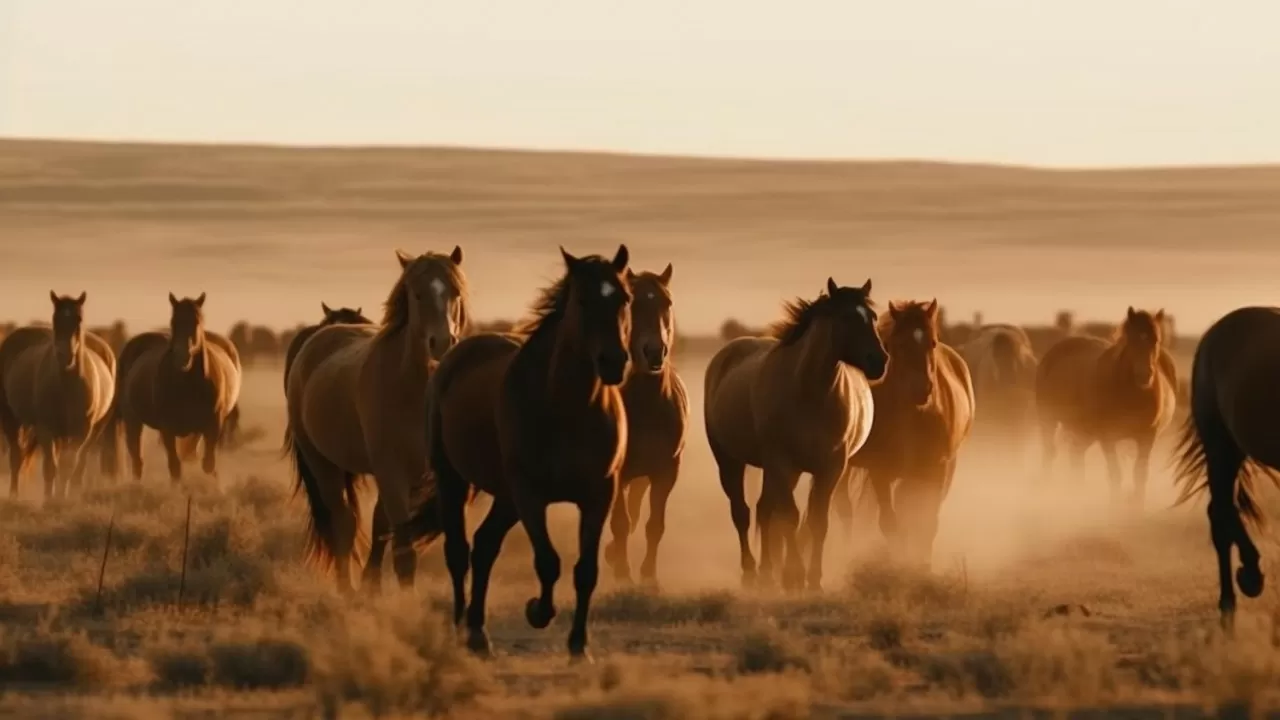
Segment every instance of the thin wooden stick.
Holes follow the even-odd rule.
[[[184,541],[182,553],[181,564],[180,584],[178,594],[177,607],[181,609],[185,592],[185,588],[191,520],[192,495],[188,495],[188,500],[186,512],[186,519],[184,531]]]
[[[108,559],[114,527],[114,510],[113,510],[107,530],[106,536],[100,568],[95,603],[95,610],[98,614],[102,612],[102,597],[104,585],[105,571]]]

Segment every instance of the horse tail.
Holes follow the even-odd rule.
[[[303,454],[290,424],[284,431],[284,452],[292,458],[294,473],[293,490],[295,497],[300,490],[305,491],[309,512],[307,535],[307,556],[314,562],[326,568],[335,561],[336,538],[334,517],[324,500],[319,481]],[[356,500],[356,494],[348,488],[347,496],[350,503]]]
[[[240,438],[241,414],[238,402],[231,409],[224,421],[222,431],[219,436],[218,445],[220,449],[234,449],[238,445]]]

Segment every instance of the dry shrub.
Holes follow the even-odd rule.
[[[744,633],[736,649],[735,655],[737,673],[745,675],[763,673],[779,673],[790,670],[798,670],[807,671],[811,669],[811,661],[807,651],[796,639],[779,631],[776,627],[765,623],[760,623]]]
[[[1238,616],[1234,637],[1228,637],[1215,625],[1187,631],[1170,640],[1138,668],[1144,682],[1178,691],[1217,704],[1263,705],[1280,697],[1280,627],[1275,618],[1243,614]]]
[[[611,675],[621,680],[593,693],[586,693],[570,701],[560,703],[552,716],[558,720],[681,720],[695,718],[702,720],[758,720],[808,717],[811,713],[810,684],[806,677],[790,673],[766,677],[716,678],[694,674],[672,676],[668,673],[624,672]]]
[[[206,643],[189,643],[184,645],[154,648],[150,653],[150,662],[158,688],[168,690],[209,686],[217,686],[240,690],[276,690],[303,686],[308,679],[310,671],[310,654],[308,649],[294,637],[275,633],[267,633],[255,636],[243,630],[237,636],[229,636]]]
[[[376,716],[392,712],[407,712],[438,715],[469,704],[487,687],[488,677],[479,664],[456,640],[454,634],[440,618],[421,607],[414,598],[402,596],[380,604],[376,608],[351,611],[339,622],[317,634],[318,640],[312,646],[314,687],[329,716],[334,716],[343,703],[358,703]]]
[[[602,597],[591,605],[593,621],[605,623],[642,623],[649,625],[715,624],[729,622],[737,608],[737,601],[730,592],[716,592],[683,596],[661,595],[653,591],[631,588],[627,588]]]
[[[81,633],[59,632],[39,628],[31,631],[0,630],[0,686],[14,689],[24,686],[48,686],[71,687],[82,690],[108,690],[140,686],[150,681],[150,674],[145,663],[135,658],[125,659],[106,648],[95,644]]]

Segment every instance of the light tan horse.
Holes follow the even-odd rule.
[[[114,477],[118,468],[118,427],[123,426],[133,479],[141,481],[143,470],[141,438],[144,427],[150,427],[159,432],[166,452],[170,479],[176,483],[182,476],[182,457],[177,446],[181,437],[194,435],[203,440],[202,470],[211,477],[217,477],[217,451],[229,417],[237,406],[242,380],[239,356],[226,338],[205,329],[203,311],[206,294],[180,300],[170,292],[171,317],[169,330],[143,333],[129,339],[120,354],[116,386],[116,403],[104,432],[102,459],[104,472]]]
[[[1134,489],[1131,506],[1142,506],[1149,472],[1150,455],[1157,436],[1170,425],[1176,409],[1177,373],[1173,358],[1163,346],[1163,310],[1153,313],[1130,308],[1111,342],[1092,336],[1067,337],[1050,348],[1040,362],[1036,384],[1037,409],[1042,438],[1044,468],[1047,475],[1056,456],[1056,434],[1061,426],[1071,438],[1072,466],[1078,479],[1082,472],[1084,453],[1095,441],[1100,445],[1105,459],[1114,502],[1120,499],[1122,476],[1115,444],[1123,440],[1135,440],[1138,452],[1134,468]]]
[[[832,494],[849,461],[871,433],[874,409],[870,382],[884,376],[888,357],[876,331],[876,315],[871,303],[871,280],[859,288],[840,287],[829,277],[825,294],[812,301],[796,300],[786,306],[787,318],[773,328],[773,338],[742,337],[729,342],[712,358],[706,370],[704,403],[706,432],[739,539],[744,585],[755,582],[756,567],[749,543],[750,512],[745,500],[744,475],[747,464],[763,468],[764,478],[756,517],[762,533],[761,582],[771,582],[773,559],[779,552],[779,541],[785,541],[787,555],[783,575],[784,589],[799,589],[807,578],[795,537],[800,515],[793,494],[802,472],[813,476],[807,512],[807,535],[812,544],[807,580],[810,588],[820,589],[823,553]]]
[[[448,255],[431,252],[415,257],[397,250],[401,274],[389,293],[381,326],[338,324],[319,327],[298,349],[287,376],[288,423],[284,446],[295,462],[297,486],[305,490],[311,515],[310,538],[312,558],[324,566],[336,564],[336,582],[341,593],[353,590],[350,566],[360,520],[356,478],[372,474],[378,488],[378,501],[393,532],[393,563],[402,587],[412,588],[417,561],[413,541],[439,535],[439,512],[434,502],[416,505],[415,491],[422,490],[426,466],[426,393],[432,369],[468,328],[468,293],[459,246]]]
[[[640,517],[640,504],[647,489],[650,497],[650,511],[646,529],[646,554],[641,566],[641,579],[647,583],[655,583],[657,551],[664,533],[667,501],[677,481],[683,453],[688,416],[688,400],[685,385],[669,361],[675,338],[673,303],[670,289],[673,267],[669,263],[661,273],[625,271],[633,293],[630,350],[632,369],[621,389],[628,427],[627,453],[619,478],[619,491],[614,500],[611,521],[612,540],[603,552],[619,579],[630,581],[627,539]]]
[[[84,329],[83,312],[87,294],[82,292],[76,299],[50,292],[53,308],[52,327],[25,327],[15,330],[0,343],[0,425],[9,448],[11,497],[17,495],[20,473],[37,446],[43,451],[45,498],[55,495],[55,479],[60,477],[64,496],[69,484],[81,484],[89,446],[101,432],[114,396],[116,361],[107,342]],[[58,455],[74,449],[74,467],[68,475],[65,459],[60,472]]]

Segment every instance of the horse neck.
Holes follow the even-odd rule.
[[[85,332],[82,330],[77,333],[78,339],[74,356],[74,362],[72,366],[68,368],[59,367],[57,371],[57,375],[61,380],[68,381],[72,381],[77,380],[86,374],[85,366],[87,355],[87,350],[85,346]]]
[[[832,330],[828,320],[819,318],[814,320],[801,338],[791,349],[795,354],[797,366],[794,378],[805,389],[810,389],[824,394],[832,388],[842,376],[841,361],[837,354],[831,338]]]
[[[599,381],[591,360],[587,355],[582,340],[571,328],[571,324],[563,318],[551,320],[553,327],[542,326],[526,343],[522,350],[527,351],[528,360],[536,367],[540,376],[546,378],[546,391],[549,397],[566,400],[566,406],[580,398],[595,399],[604,387]]]
[[[1105,349],[1097,360],[1099,381],[1107,387],[1121,387],[1128,390],[1154,390],[1158,385],[1159,378],[1148,388],[1140,388],[1133,379],[1132,373],[1128,372],[1126,358],[1127,342],[1121,337]],[[1155,375],[1159,376],[1159,367],[1157,366]]]

